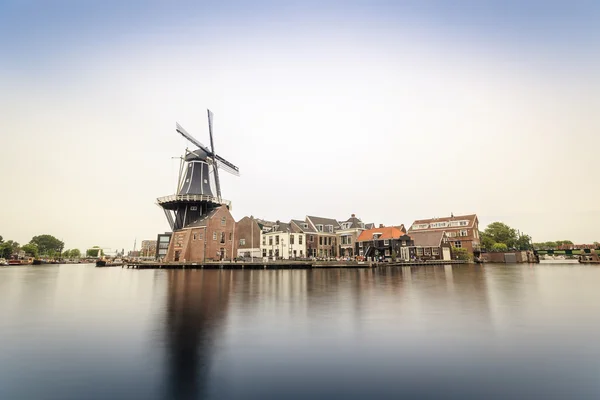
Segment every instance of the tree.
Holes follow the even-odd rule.
[[[62,251],[62,258],[68,259],[69,257],[70,259],[70,251],[69,249]]]
[[[3,243],[3,238],[0,234],[0,243]]]
[[[471,257],[466,248],[462,248],[452,247],[452,253],[454,257],[454,259],[468,261]]]
[[[531,245],[531,237],[528,235],[522,234],[524,235],[519,236],[517,240],[516,241],[516,246],[518,250],[530,250],[532,246]]]
[[[12,239],[0,244],[0,257],[5,258],[11,258],[12,255],[18,252],[20,247],[18,242],[12,241]]]
[[[593,244],[596,249],[600,249],[600,242],[595,241]]]
[[[81,251],[78,249],[73,249],[71,250],[69,255],[71,259],[76,259],[81,257]]]
[[[484,234],[490,238],[496,243],[503,243],[509,248],[515,247],[516,242],[518,238],[516,230],[501,222],[493,222],[486,227]]]
[[[504,252],[508,250],[508,246],[506,244],[502,243],[495,243],[492,248],[493,251],[502,252]]]
[[[485,248],[486,249],[491,249],[496,242],[494,240],[489,234],[480,231],[479,234],[481,242],[481,247]]]
[[[35,244],[31,243],[25,245],[21,248],[26,254],[27,255],[33,257],[37,257],[38,255],[38,248]]]
[[[43,235],[35,236],[31,239],[30,243],[36,244],[38,248],[40,254],[46,254],[50,255],[50,252],[57,253],[61,253],[64,247],[64,243],[58,239],[51,235],[45,234]]]

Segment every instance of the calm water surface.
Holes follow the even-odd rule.
[[[359,398],[600,399],[600,267],[556,263],[544,265],[503,265],[302,271],[144,271],[76,265],[0,268],[0,399],[230,399]]]

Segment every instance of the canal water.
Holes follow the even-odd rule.
[[[15,267],[0,267],[0,399],[366,399],[431,398],[454,399],[600,399],[600,267],[556,263],[533,265],[438,266],[434,267],[278,271],[160,270],[133,270],[76,265]]]

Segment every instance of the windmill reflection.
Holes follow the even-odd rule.
[[[168,272],[168,289],[166,319],[166,338],[168,377],[168,399],[199,399],[205,397],[206,388],[211,361],[212,348],[226,316],[230,289],[231,271],[211,271],[195,270],[189,271],[173,270]]]

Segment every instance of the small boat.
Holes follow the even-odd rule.
[[[0,259],[0,266],[7,266],[10,264],[5,260],[7,259],[1,258]]]
[[[30,257],[22,259],[12,259],[8,261],[8,264],[11,265],[29,265],[33,264],[34,260],[34,258]]]
[[[96,267],[110,267],[123,266],[123,261],[119,259],[110,260],[110,259],[101,258],[96,261]]]

